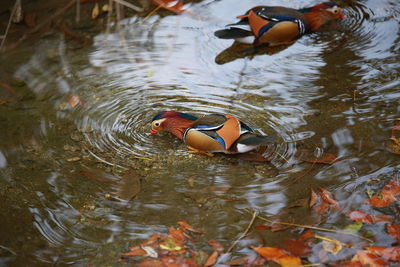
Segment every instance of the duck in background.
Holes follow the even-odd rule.
[[[219,30],[215,32],[215,36],[222,39],[234,39],[236,42],[255,45],[265,44],[271,47],[283,45],[289,45],[305,34],[316,31],[322,26],[330,21],[344,18],[341,7],[333,2],[324,2],[314,6],[300,9],[296,9],[278,6],[258,6],[251,9],[244,15],[237,17],[241,20],[236,23],[227,25],[226,29]]]
[[[175,111],[164,111],[157,114],[152,120],[152,124],[150,134],[153,135],[161,131],[166,131],[171,133],[188,145],[191,153],[201,153],[211,156],[215,153],[236,154],[259,150],[264,147],[261,151],[265,151],[265,148],[276,139],[271,137],[257,134],[252,128],[237,118],[231,115],[211,114],[199,118],[192,115]]]

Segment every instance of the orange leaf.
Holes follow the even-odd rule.
[[[362,222],[368,224],[374,224],[384,222],[392,222],[393,220],[394,219],[389,216],[379,215],[371,215],[359,210],[353,210],[355,211],[351,211],[348,215],[351,220],[358,222]]]
[[[184,221],[178,221],[177,223],[184,231],[187,230],[194,233],[201,234],[202,232],[196,230],[190,225],[186,222]]]
[[[122,254],[122,257],[137,256],[143,256],[147,255],[147,252],[138,246],[136,246],[131,248],[130,247],[130,252],[129,252]]]
[[[314,237],[314,231],[310,229],[306,230],[300,237],[299,240],[302,241],[303,241],[312,237]]]
[[[391,236],[399,242],[400,242],[400,226],[397,224],[387,224],[386,227],[386,229],[389,235]]]
[[[165,266],[161,261],[154,259],[147,259],[137,264],[138,267],[165,267]]]
[[[271,260],[284,266],[297,266],[302,265],[301,263],[301,259],[298,257],[288,255],[287,253],[282,250],[278,248],[268,247],[250,247],[263,257],[268,260]]]
[[[299,257],[291,256],[287,255],[289,256],[286,256],[278,258],[276,262],[282,265],[283,266],[302,266],[301,259]]]
[[[364,266],[376,267],[379,266],[387,266],[388,264],[387,262],[382,259],[379,258],[373,254],[362,250],[358,250],[355,258],[352,259],[355,261],[359,261]]]
[[[258,230],[267,230],[271,228],[271,226],[265,225],[258,225],[254,227]]]
[[[394,180],[392,180],[384,186],[382,190],[371,198],[369,200],[370,204],[375,207],[385,207],[389,205],[393,202],[396,201],[396,197],[400,192],[400,181]]]
[[[323,214],[333,209],[337,210],[341,207],[340,206],[338,201],[334,200],[332,195],[329,191],[324,188],[320,187],[320,192],[318,192],[319,202],[320,203],[316,204],[310,202],[310,204],[313,204],[312,208],[319,214]],[[312,193],[313,195],[313,190]]]
[[[184,6],[183,1],[177,0],[153,0],[153,3],[158,6],[162,8],[166,9],[173,12],[177,14],[179,14],[186,11],[187,10],[182,7]]]
[[[213,240],[209,240],[208,243],[213,249],[219,252],[223,252],[224,250],[224,246],[220,243],[217,241]]]
[[[311,190],[310,205],[309,203],[310,207],[312,207],[316,204],[318,197],[318,196],[312,188],[311,189]]]
[[[169,236],[173,239],[180,243],[180,242],[184,242],[183,241],[185,237],[185,236],[184,232],[180,229],[178,229],[170,228],[169,231]]]
[[[204,264],[205,267],[213,266],[216,262],[219,254],[218,253],[217,251],[214,251],[208,258]]]
[[[259,254],[266,259],[270,260],[276,258],[288,255],[281,250],[282,249],[271,247],[250,247],[254,250]]]
[[[372,246],[370,247],[365,247],[368,251],[376,255],[384,258],[385,259],[392,261],[399,261],[400,259],[400,248],[398,247],[389,247],[391,248],[385,247],[376,246]]]

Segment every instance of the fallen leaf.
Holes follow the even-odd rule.
[[[131,248],[130,247],[130,252],[124,253],[123,252],[122,257],[139,256],[146,256],[148,253],[143,249],[138,246],[135,247]]]
[[[312,202],[309,203],[314,205],[310,207],[314,208],[312,209],[315,211],[319,214],[324,214],[328,212],[333,209],[336,210],[340,209],[340,206],[338,201],[334,200],[332,195],[329,191],[322,187],[320,187],[320,191],[317,193],[319,202],[316,204]],[[312,189],[312,194],[315,193]]]
[[[183,1],[179,0],[153,0],[153,3],[158,6],[165,9],[173,12],[177,14],[179,14],[186,11],[186,9],[184,9],[184,6]]]
[[[310,229],[307,230],[300,236],[298,240],[303,241],[308,239],[314,237],[314,231]]]
[[[392,222],[393,220],[393,218],[389,216],[381,215],[371,215],[359,210],[354,210],[349,213],[348,216],[351,220],[368,224],[373,224],[385,222]]]
[[[215,240],[209,240],[208,243],[213,249],[220,253],[222,253],[224,250],[224,246],[222,244]]]
[[[390,236],[391,236],[399,242],[400,242],[400,226],[397,224],[387,224],[386,226],[386,230]]]
[[[214,251],[208,258],[204,264],[205,267],[213,266],[216,262],[218,258],[219,255],[217,251]]]
[[[164,263],[159,260],[153,259],[146,259],[142,261],[135,266],[142,267],[165,267]]]
[[[267,230],[271,229],[271,226],[265,225],[259,225],[255,226],[255,229],[260,230]]]
[[[307,244],[302,241],[298,240],[284,240],[283,242],[282,240],[282,245],[279,247],[286,251],[290,253],[290,255],[301,257],[304,257],[308,255],[311,251],[311,247]]]
[[[146,252],[146,255],[153,258],[157,258],[158,257],[158,253],[155,250],[155,249],[149,246],[141,246],[141,249]]]
[[[127,170],[129,171],[126,171],[121,180],[119,183],[118,190],[116,193],[117,196],[124,200],[128,201],[132,199],[139,193],[141,189],[141,185],[140,178],[137,174],[137,173],[132,170]]]
[[[180,229],[170,228],[169,231],[169,237],[170,237],[177,241],[178,242],[183,242],[185,237],[185,234],[182,229]]]
[[[396,201],[396,197],[400,192],[400,181],[396,180],[392,180],[385,185],[382,190],[369,199],[369,203],[374,207],[385,207]]]
[[[246,264],[249,258],[249,256],[243,256],[245,257],[236,258],[232,260],[225,262],[223,264],[232,266],[231,265],[235,266],[237,265],[242,266]]]
[[[355,256],[353,257],[352,262],[359,262],[364,266],[376,267],[381,266],[387,266],[388,264],[387,262],[373,254],[362,250],[358,250]]]
[[[365,247],[365,249],[369,252],[370,252],[387,260],[394,261],[399,261],[400,259],[400,248],[398,247],[387,247],[375,246],[371,246],[369,247]]]
[[[348,225],[343,228],[344,233],[345,232],[352,233],[356,233],[362,228],[363,224],[362,222],[356,222],[352,224],[350,224]]]
[[[309,203],[310,207],[312,207],[316,204],[318,197],[318,196],[312,188],[311,189],[310,204]]]
[[[341,251],[343,247],[344,246],[348,246],[338,240],[322,236],[316,235],[315,234],[315,238],[317,238],[323,240],[322,245],[325,251],[329,252],[335,255]]]
[[[387,139],[384,144],[385,144],[386,150],[394,154],[396,154],[400,155],[400,138],[391,137],[388,141]]]
[[[180,246],[177,246],[173,244],[160,244],[160,248],[166,250],[174,251],[178,251],[184,249]]]
[[[177,223],[183,230],[187,230],[194,233],[201,234],[203,233],[201,232],[196,230],[190,225],[186,222],[184,221],[178,221]]]
[[[302,265],[301,263],[301,259],[298,257],[292,256],[288,254],[282,250],[278,248],[268,247],[250,247],[254,250],[264,258],[268,260],[271,260],[283,266],[298,266]]]
[[[91,17],[92,19],[96,19],[99,15],[100,13],[100,9],[98,3],[95,3],[95,5],[92,11]]]

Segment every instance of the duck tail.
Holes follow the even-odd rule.
[[[228,24],[225,29],[222,29],[215,32],[214,33],[215,36],[222,39],[234,39],[240,42],[245,43],[253,43],[254,41],[254,37],[251,29],[247,22],[248,21],[241,21],[235,24]]]

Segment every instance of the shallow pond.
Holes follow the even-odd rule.
[[[32,46],[23,44],[13,52],[1,55],[3,77],[9,77],[18,97],[0,105],[0,185],[2,224],[0,236],[0,263],[12,265],[70,264],[83,265],[117,265],[121,253],[127,250],[128,246],[144,240],[156,232],[164,232],[178,221],[186,221],[205,233],[205,238],[217,240],[228,247],[246,228],[252,215],[243,209],[257,210],[265,216],[305,224],[314,224],[320,219],[307,207],[290,208],[294,204],[309,197],[311,187],[326,187],[347,211],[364,206],[370,179],[382,179],[373,189],[380,188],[399,168],[399,155],[387,152],[385,145],[400,110],[400,57],[399,4],[396,0],[339,1],[345,8],[346,19],[327,27],[323,31],[305,36],[289,47],[277,53],[235,57],[221,53],[231,45],[231,41],[217,39],[212,33],[234,20],[236,15],[266,1],[206,0],[189,5],[190,13],[164,16],[134,17],[122,20],[120,26],[96,35],[90,45],[78,49],[60,33],[45,37]],[[221,113],[233,114],[247,122],[261,132],[277,136],[276,153],[271,163],[255,163],[217,155],[213,158],[188,154],[185,146],[169,134],[149,136],[150,122],[154,114],[164,110],[178,110],[194,114]],[[135,170],[141,178],[141,190],[132,201],[124,201],[113,195],[118,189],[116,181],[128,169]],[[301,149],[334,153],[341,160],[329,165],[304,163],[292,155]],[[267,4],[300,7],[312,5],[317,1],[270,0]],[[350,223],[342,216],[332,215],[321,225],[334,228]],[[254,236],[237,245],[235,253],[244,252],[249,244],[256,245],[261,241]],[[263,234],[271,246],[290,235],[289,231],[275,235]],[[81,101],[76,107],[71,107],[71,96]]]

